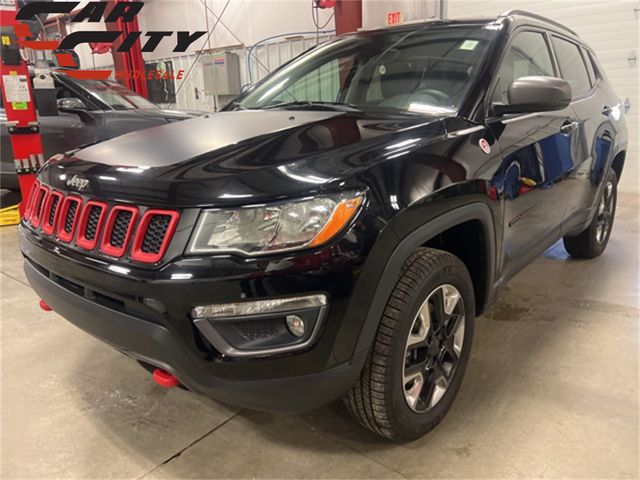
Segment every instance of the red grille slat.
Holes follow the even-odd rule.
[[[93,250],[96,246],[102,230],[102,226],[107,208],[107,203],[91,200],[84,205],[80,216],[77,239],[76,240],[76,245],[87,250]],[[95,212],[98,210],[97,219]]]
[[[80,197],[73,195],[68,195],[63,201],[60,210],[57,232],[58,239],[66,243],[70,243],[73,239],[81,210],[82,200]],[[70,208],[73,216],[69,217]],[[74,204],[76,208],[72,208]]]
[[[40,226],[43,212],[50,189],[42,184],[39,190],[36,195],[33,208],[34,210],[30,218],[30,221],[33,227],[37,229]]]
[[[128,246],[135,227],[138,215],[138,208],[127,206],[115,206],[110,212],[107,220],[101,245],[100,251],[108,255],[119,258],[123,256]],[[129,212],[131,216],[126,227],[124,232],[118,232],[118,234],[123,236],[123,242],[115,241],[114,234],[114,228],[116,228],[116,222],[121,212],[124,213]],[[119,224],[117,228],[122,228]]]
[[[149,209],[143,215],[136,233],[132,249],[131,257],[133,260],[145,263],[156,263],[162,259],[176,229],[179,217],[179,213],[175,211],[154,209]],[[156,251],[151,252],[144,248],[145,244],[145,240],[151,223],[154,217],[168,217],[168,223],[164,231],[161,242]]]
[[[25,209],[24,220],[29,221],[30,219],[36,195],[40,187],[40,183],[37,181],[35,181],[32,186],[29,195],[26,208]]]
[[[56,226],[59,215],[61,203],[63,197],[62,193],[53,190],[47,198],[45,206],[41,215],[42,221],[42,232],[49,236],[53,234]],[[55,208],[55,212],[51,210]]]

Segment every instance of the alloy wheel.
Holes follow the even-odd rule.
[[[596,230],[596,241],[601,245],[605,240],[611,227],[613,218],[614,200],[615,195],[613,182],[609,180],[605,185],[602,197],[597,211]]]
[[[432,408],[440,401],[449,387],[459,365],[464,339],[465,319],[464,304],[457,288],[449,284],[443,284],[432,291],[420,307],[414,320],[406,342],[403,372],[403,388],[405,400],[410,409],[418,413],[423,413]]]

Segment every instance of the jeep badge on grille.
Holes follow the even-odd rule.
[[[65,182],[67,187],[72,187],[78,190],[79,191],[83,191],[89,183],[89,181],[90,180],[81,178],[77,175],[76,174]]]

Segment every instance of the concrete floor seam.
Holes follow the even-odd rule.
[[[27,284],[29,283],[24,282],[24,281],[14,277],[12,275],[8,274],[5,272],[0,270],[0,274],[4,275],[13,280],[27,287],[32,288]]]
[[[161,463],[138,478],[138,480],[141,480],[157,470],[170,463],[177,458],[178,458],[186,451],[226,424],[230,421],[239,416],[241,412],[237,412],[204,434],[199,437],[195,440],[171,456]]]

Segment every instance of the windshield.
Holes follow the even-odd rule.
[[[383,31],[343,37],[319,46],[300,57],[273,74],[237,102],[236,108],[254,109],[300,107],[311,104],[344,105],[357,109],[432,114],[454,114],[458,109],[486,53],[495,31],[476,25],[437,26],[433,25],[410,31]]]
[[[110,80],[76,80],[88,93],[107,105],[116,110],[143,109],[155,109],[159,107],[151,102],[132,91],[126,88],[117,82]]]

